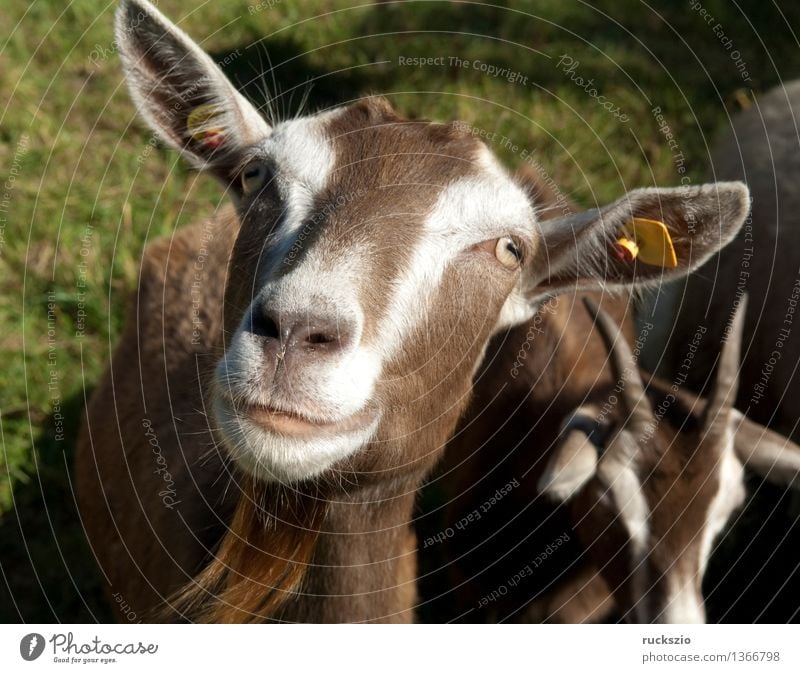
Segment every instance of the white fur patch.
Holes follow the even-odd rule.
[[[221,399],[214,403],[214,412],[218,425],[226,440],[226,447],[230,455],[242,469],[261,481],[268,482],[292,483],[319,476],[337,462],[353,454],[367,442],[374,432],[379,422],[377,418],[367,427],[338,435],[310,440],[286,437],[267,431],[248,420],[237,415]]]
[[[311,315],[345,325],[351,334],[353,346],[330,358],[319,358],[306,366],[296,361],[292,372],[283,372],[271,386],[264,386],[263,381],[272,377],[273,362],[264,362],[261,340],[248,330],[249,310],[231,340],[224,358],[217,367],[217,385],[225,397],[289,412],[296,412],[318,422],[340,422],[361,411],[372,397],[380,369],[380,359],[373,350],[361,343],[364,321],[357,284],[360,266],[358,250],[344,259],[331,260],[319,246],[310,244],[316,239],[308,228],[319,226],[313,220],[312,205],[317,194],[326,188],[335,160],[335,154],[324,127],[340,110],[281,123],[264,143],[262,148],[278,165],[278,187],[287,209],[278,237],[276,259],[298,260],[296,265],[287,273],[257,289],[250,308],[266,304],[277,315]],[[225,402],[218,401],[215,408],[220,428],[229,444],[232,457],[245,469],[263,479],[297,480],[312,477],[361,448],[375,430],[374,426],[335,437],[324,437],[313,441],[276,435],[236,415]]]
[[[217,386],[227,398],[246,401],[249,405],[267,406],[282,411],[300,413],[314,421],[327,423],[344,421],[361,411],[371,399],[380,368],[378,359],[370,349],[358,346],[335,357],[316,360],[307,366],[297,363],[290,372],[284,372],[267,387],[263,382],[273,377],[274,362],[265,362],[259,338],[240,328],[232,340],[231,345],[216,371]],[[244,470],[263,480],[297,481],[315,476],[329,468],[336,462],[353,454],[365,445],[377,427],[377,418],[369,427],[335,436],[323,436],[311,439],[290,438],[269,431],[235,414],[228,403],[217,399],[214,410],[218,426],[225,437],[230,454]]]
[[[285,207],[285,214],[280,231],[276,232],[276,258],[283,259],[294,245],[302,246],[305,238],[310,236],[310,231],[303,231],[304,226],[314,226],[307,221],[313,217],[312,209],[315,197],[326,188],[335,163],[335,152],[325,130],[328,122],[334,117],[342,113],[340,108],[311,117],[304,117],[277,124],[271,136],[262,143],[263,151],[274,160],[279,169],[277,180],[277,187]]]
[[[743,504],[746,494],[744,482],[744,468],[734,452],[733,443],[734,439],[733,431],[730,427],[726,433],[725,444],[718,468],[718,476],[719,482],[718,489],[708,509],[700,547],[700,555],[699,562],[702,574],[704,573],[710,556],[714,541],[727,524],[735,510]]]
[[[635,456],[629,457],[625,451],[616,452],[611,446],[598,465],[598,474],[611,491],[620,517],[630,536],[634,556],[640,560],[644,558],[648,550],[649,524],[649,508],[643,494],[640,480],[635,469]],[[625,441],[635,444],[635,439],[626,431],[621,431],[624,437],[619,437],[614,441]]]
[[[636,621],[649,622],[652,616],[648,613],[646,596],[650,587],[647,572],[646,558],[649,550],[649,508],[642,492],[641,483],[635,468],[636,453],[630,454],[630,450],[616,451],[612,445],[600,461],[598,467],[598,475],[607,486],[613,495],[613,501],[617,508],[619,517],[628,532],[630,540],[630,563],[632,570],[631,582],[633,587],[634,601],[633,611],[636,616]],[[636,447],[636,439],[628,432],[623,430],[615,440],[625,442],[626,446]]]
[[[657,623],[680,624],[696,624],[705,623],[706,617],[703,598],[697,587],[696,579],[690,576],[681,577],[676,573],[670,573],[666,580],[669,588],[665,606],[657,618]]]
[[[534,230],[535,212],[523,190],[489,159],[480,162],[486,170],[480,174],[460,179],[445,187],[426,218],[422,234],[404,276],[398,282],[390,300],[386,318],[378,331],[382,336],[382,354],[387,360],[398,350],[426,313],[424,309],[427,298],[435,293],[445,271],[457,256],[472,246],[487,240],[513,234],[529,241]],[[504,310],[500,320],[509,324],[522,321],[532,314],[529,306],[527,311],[515,298],[509,300],[509,310]]]

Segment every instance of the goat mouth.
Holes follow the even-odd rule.
[[[291,437],[316,437],[322,435],[340,435],[362,429],[374,420],[375,413],[368,411],[359,412],[340,421],[323,421],[315,420],[296,412],[290,412],[261,405],[249,405],[239,409],[238,413],[260,427],[279,435]]]

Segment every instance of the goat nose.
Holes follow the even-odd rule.
[[[355,342],[356,332],[354,321],[344,316],[334,318],[302,313],[282,313],[263,307],[255,308],[251,314],[251,333],[264,338],[264,346],[267,351],[281,351],[287,354],[299,354],[303,353],[323,355],[331,355],[349,348]]]

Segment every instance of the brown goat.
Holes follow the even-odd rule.
[[[529,319],[546,298],[578,288],[642,286],[685,274],[733,236],[747,213],[747,190],[737,182],[692,188],[635,190],[610,206],[549,220],[539,217],[539,205],[500,165],[484,144],[457,125],[404,120],[382,99],[371,99],[271,126],[237,93],[211,59],[149,2],[125,0],[117,13],[117,41],[131,92],[140,112],[164,141],[216,176],[232,196],[235,206],[148,248],[124,333],[88,409],[76,456],[79,496],[85,527],[110,589],[140,614],[158,608],[158,617],[228,621],[409,621],[415,606],[415,539],[410,525],[417,489],[438,459],[467,402],[473,376],[492,335]],[[631,218],[659,219],[669,228],[680,262],[673,270],[629,262],[614,255],[616,238]]]
[[[618,392],[601,406],[585,405],[576,410],[564,424],[561,442],[551,457],[539,483],[539,491],[570,504],[571,523],[590,560],[612,592],[615,605],[625,620],[640,622],[684,623],[706,621],[701,586],[714,540],[744,500],[744,464],[784,484],[800,485],[800,448],[783,437],[747,419],[734,409],[745,300],[736,314],[722,351],[708,402],[680,392],[679,387],[653,379],[647,392],[635,358],[613,319],[586,300],[607,346]],[[553,620],[569,601],[564,588],[559,589],[564,606],[544,598]],[[598,593],[594,575],[586,580],[594,594]],[[576,592],[581,601],[586,591],[579,586]],[[603,615],[586,613],[582,621]],[[542,608],[534,605],[534,612],[542,615]],[[599,606],[610,608],[608,600]]]
[[[489,567],[507,554],[514,565],[501,563],[502,573],[488,572],[489,579],[456,577],[468,588],[457,591],[462,619],[508,619],[530,621],[573,622],[599,621],[615,617],[638,622],[699,622],[705,620],[701,583],[715,539],[744,498],[743,464],[781,484],[800,486],[800,447],[748,419],[733,408],[744,312],[739,312],[724,347],[709,402],[641,372],[617,322],[588,299],[584,299],[604,341],[616,385],[610,390],[604,379],[594,386],[581,369],[572,381],[585,384],[580,405],[562,416],[558,437],[550,444],[541,445],[537,425],[547,414],[529,419],[526,429],[512,425],[505,435],[494,434],[479,451],[501,460],[504,446],[523,447],[509,454],[507,465],[476,464],[497,474],[488,486],[481,483],[485,472],[480,469],[461,475],[466,490],[477,517],[465,516],[463,508],[449,518],[446,556],[468,556],[489,527],[509,526],[509,536],[496,541],[490,531],[486,537],[495,557]],[[461,424],[491,433],[503,423],[467,415]],[[533,398],[513,402],[524,411],[538,411]],[[494,369],[494,386],[507,380],[507,370]],[[457,434],[450,445],[461,449],[465,440]],[[499,487],[491,492],[499,482],[513,483],[516,488]],[[490,378],[476,386],[476,395]],[[554,509],[549,501],[565,504]]]

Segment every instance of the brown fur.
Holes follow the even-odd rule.
[[[116,32],[127,79],[139,109],[163,140],[215,175],[235,196],[237,215],[225,210],[205,228],[194,225],[146,251],[135,304],[109,369],[89,405],[77,456],[81,506],[90,539],[113,590],[140,612],[170,604],[176,616],[224,621],[275,619],[290,621],[409,621],[413,612],[409,528],[416,491],[439,457],[468,401],[473,375],[512,291],[518,320],[525,304],[568,286],[651,282],[689,267],[687,226],[698,225],[692,249],[704,257],[714,249],[707,234],[730,237],[743,216],[746,192],[741,185],[678,190],[637,190],[603,210],[544,229],[535,225],[530,203],[506,183],[516,222],[497,222],[473,237],[446,239],[454,256],[428,295],[383,323],[385,301],[409,267],[430,210],[443,190],[457,179],[481,174],[500,188],[505,180],[483,144],[455,125],[404,121],[381,98],[368,99],[305,123],[282,126],[291,142],[300,142],[291,129],[326,137],[335,160],[320,186],[317,159],[281,141],[281,127],[270,128],[199,48],[147,2],[123,0],[117,13]],[[314,455],[283,456],[292,487],[261,487],[235,469],[230,459],[269,482],[281,470],[262,465],[265,454],[311,442],[281,443],[266,429],[280,415],[320,426],[333,392],[314,375],[333,352],[356,340],[355,318],[346,316],[344,334],[295,333],[300,320],[334,323],[323,284],[335,285],[348,277],[361,295],[337,300],[357,305],[366,316],[360,345],[381,353],[380,375],[369,389],[369,400],[351,400],[378,423],[366,446],[343,447],[327,455],[348,456],[333,465]],[[611,252],[620,227],[635,215],[661,217],[671,229],[683,264],[671,271],[629,264]],[[561,309],[551,319],[562,366],[547,368],[550,385],[537,386],[537,396],[560,396],[557,406],[574,402],[575,389],[559,390],[590,333]],[[215,130],[190,127],[192,112],[209,104]],[[498,243],[514,253],[511,265],[497,258]],[[296,195],[313,193],[314,204],[298,209]],[[307,218],[283,228],[288,209]],[[289,243],[298,244],[297,255],[285,252]],[[283,304],[274,296],[288,286]]]
[[[592,566],[587,564],[582,567],[575,576],[557,585],[553,590],[531,604],[521,615],[521,620],[530,623],[552,623],[567,624],[600,623],[610,618],[616,607],[611,593],[604,579]]]
[[[477,525],[471,525],[443,546],[442,556],[456,558],[449,575],[456,590],[455,613],[472,622],[485,616],[492,619],[557,620],[578,618],[587,594],[598,599],[585,614],[587,618],[602,605],[596,619],[607,617],[615,602],[603,593],[610,585],[626,610],[633,602],[626,600],[630,569],[623,552],[628,535],[613,508],[607,508],[596,492],[586,491],[573,504],[561,507],[535,496],[537,483],[560,438],[562,421],[580,405],[607,402],[615,382],[607,365],[608,352],[580,300],[585,292],[561,295],[556,303],[544,307],[537,318],[494,339],[475,382],[474,400],[449,445],[442,474],[451,500],[445,525],[452,527],[478,504],[515,478],[521,483]],[[644,495],[653,513],[653,529],[668,532],[655,546],[650,559],[654,567],[667,568],[679,558],[696,553],[708,503],[716,490],[715,452],[696,451],[702,440],[694,434],[704,403],[680,390],[659,427],[653,446],[666,447],[666,454],[650,453],[651,462],[642,465]],[[484,609],[480,599],[513,575],[557,536],[573,529],[578,521],[577,538],[557,562],[561,570],[543,571],[525,586]],[[543,211],[557,217],[565,202],[528,168],[521,177]],[[628,342],[635,333],[629,296],[602,296],[602,308],[620,324]],[[584,549],[603,569],[604,582],[585,582],[595,570],[587,570]],[[653,405],[659,405],[672,389],[652,380]],[[534,342],[520,368],[521,345],[533,335]],[[577,591],[573,605],[561,604],[571,589]],[[682,525],[674,526],[677,505],[686,508],[681,517]],[[621,412],[615,408],[610,421]],[[606,566],[609,557],[618,561]]]
[[[472,525],[442,545],[441,557],[458,559],[449,565],[451,582],[459,588],[444,609],[449,616],[465,615],[468,621],[482,620],[481,610],[473,611],[482,597],[513,574],[570,525],[555,517],[553,504],[531,499],[549,453],[558,439],[563,418],[590,396],[606,395],[614,383],[606,364],[607,352],[580,300],[586,295],[602,301],[602,307],[623,325],[627,336],[632,336],[634,329],[628,294],[604,295],[572,291],[548,302],[532,320],[493,338],[474,382],[473,399],[448,446],[439,474],[449,498],[445,526],[451,526],[515,477],[520,484],[476,525]],[[578,210],[576,206],[549,186],[541,175],[525,164],[517,175],[547,219]],[[501,619],[520,614],[529,599],[511,600],[496,607],[491,619]],[[538,451],[527,451],[534,437]],[[511,552],[497,556],[498,548]]]
[[[392,413],[385,416],[373,443],[341,468],[337,478],[346,489],[332,498],[326,481],[311,485],[302,493],[286,491],[285,502],[269,489],[263,494],[233,469],[220,449],[207,415],[210,402],[206,380],[226,338],[234,329],[260,272],[258,258],[251,254],[265,234],[262,224],[245,216],[241,228],[228,208],[207,226],[214,242],[203,244],[204,225],[195,225],[177,233],[171,242],[156,242],[145,251],[139,288],[125,330],[104,380],[90,402],[77,456],[80,499],[85,523],[111,592],[120,592],[139,614],[146,614],[180,589],[171,608],[189,620],[238,621],[265,618],[320,621],[411,620],[415,593],[409,583],[415,562],[410,557],[410,520],[417,486],[437,459],[468,398],[473,363],[480,357],[512,278],[476,289],[464,281],[469,265],[451,268],[428,309],[441,319],[409,339],[409,346],[388,366],[377,396]],[[356,188],[360,161],[371,161],[372,174],[400,183],[408,173],[434,184],[470,169],[477,142],[443,125],[401,122],[380,100],[355,105],[335,126],[340,162],[332,192]],[[146,431],[151,428],[174,483],[178,506],[165,507],[158,494],[164,487]],[[201,324],[193,323],[191,298],[196,264],[203,255]],[[401,134],[411,154],[405,161],[388,153],[398,138]],[[400,268],[401,256],[394,261],[378,256],[385,284],[392,279],[386,268]],[[400,190],[384,192],[385,208],[400,208]],[[451,139],[452,150],[426,161],[423,157]],[[329,238],[346,249],[354,245],[343,231]],[[469,311],[473,321],[464,323],[465,306],[485,306],[487,311]],[[369,134],[375,125],[388,132],[387,139]],[[200,332],[195,346],[187,344],[192,330]],[[328,226],[346,225],[335,213]],[[402,254],[403,239],[396,240],[396,249]]]
[[[618,505],[603,497],[608,487],[595,481],[579,493],[569,508],[570,518],[589,561],[603,579],[609,595],[621,616],[634,621],[637,607],[654,618],[666,607],[666,587],[663,583],[667,573],[673,569],[679,574],[688,573],[693,577],[698,594],[702,577],[695,566],[700,556],[700,545],[710,505],[720,485],[718,471],[721,453],[719,448],[704,440],[699,422],[705,403],[694,399],[693,404],[674,410],[658,423],[656,434],[642,448],[635,468],[641,484],[641,489],[649,514],[648,523],[651,546],[641,569],[648,591],[644,605],[636,606],[639,599],[630,588],[638,560],[628,552],[629,534],[619,514]],[[671,386],[652,380],[649,398],[654,409],[663,404]],[[625,414],[617,408],[610,419],[612,424],[619,424]]]
[[[231,208],[226,208],[211,220],[176,232],[172,240],[161,240],[149,245],[143,257],[139,285],[132,299],[126,325],[110,367],[91,397],[79,438],[76,459],[77,489],[83,522],[93,543],[93,550],[107,579],[109,593],[120,592],[140,616],[194,576],[217,540],[234,505],[234,493],[225,493],[231,475],[216,447],[205,416],[204,373],[213,360],[221,324],[221,308],[228,258],[239,225]],[[187,300],[193,281],[198,253],[205,235],[212,239],[204,246],[209,253],[200,273],[204,295],[200,317],[202,327],[197,345],[186,336],[192,333],[192,303]],[[173,481],[177,505],[167,507],[159,494],[167,490],[168,483],[155,471],[165,466]],[[164,457],[165,465],[159,465],[158,454]]]

